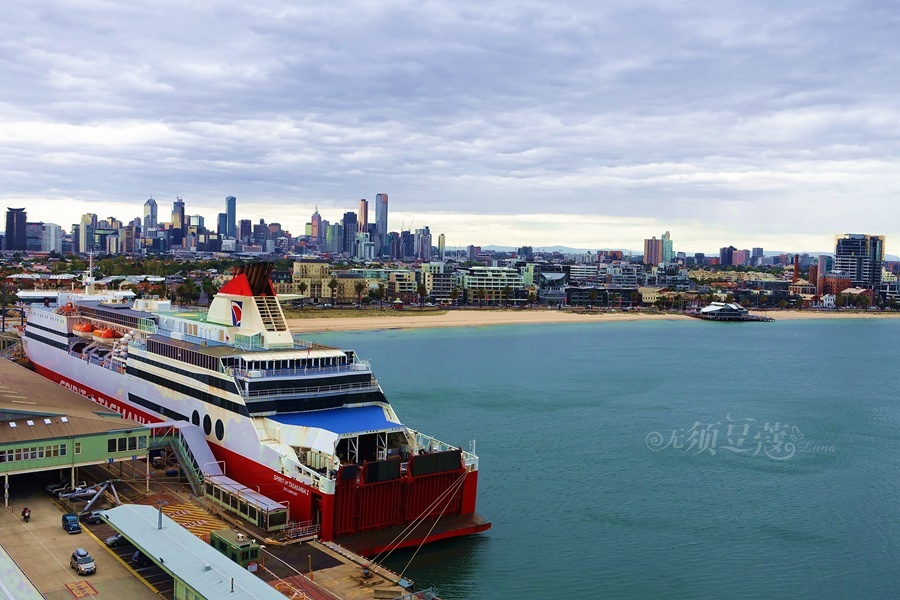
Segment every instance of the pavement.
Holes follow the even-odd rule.
[[[4,509],[0,504],[0,543],[48,600],[71,600],[75,598],[146,600],[159,600],[161,597],[135,576],[134,572],[85,527],[80,534],[69,534],[61,528],[61,517],[64,513],[52,498],[43,491],[41,480],[35,477],[31,485],[24,485],[19,477],[16,486],[11,483],[9,507]],[[94,559],[97,569],[93,575],[79,576],[69,565],[69,558],[76,547],[85,548]],[[20,515],[24,506],[31,508],[31,520],[26,524]]]

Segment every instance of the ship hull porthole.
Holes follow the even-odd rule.
[[[211,419],[209,415],[204,415],[203,420],[203,429],[206,436],[210,436],[212,429],[212,424]]]
[[[218,440],[221,441],[224,439],[224,423],[220,420],[216,420],[215,427],[215,435]]]

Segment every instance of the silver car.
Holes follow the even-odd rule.
[[[86,550],[82,548],[76,548],[70,558],[70,567],[76,570],[77,574],[84,575],[91,574],[96,572],[96,566],[94,560]]]

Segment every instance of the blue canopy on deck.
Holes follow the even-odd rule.
[[[282,424],[322,429],[340,435],[388,430],[397,431],[402,429],[403,425],[386,420],[383,408],[376,405],[372,406],[350,407],[276,415],[269,418]]]

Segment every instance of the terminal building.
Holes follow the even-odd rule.
[[[9,491],[16,483],[18,476],[50,471],[61,472],[74,484],[78,467],[146,458],[149,452],[150,430],[140,423],[123,418],[118,414],[54,383],[13,362],[0,359],[0,472],[4,485],[4,506],[8,506]]]

